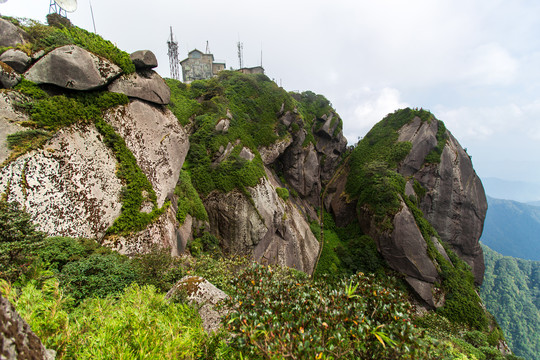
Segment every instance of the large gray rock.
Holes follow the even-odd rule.
[[[221,326],[221,317],[227,314],[227,309],[219,309],[215,306],[228,297],[225,292],[219,289],[202,277],[194,276],[185,276],[174,285],[165,296],[166,299],[173,299],[177,296],[187,295],[187,300],[191,303],[197,305],[199,314],[203,323],[203,327],[207,333],[217,332]]]
[[[163,79],[154,70],[141,70],[137,72],[127,75],[123,75],[111,84],[108,89],[110,92],[122,93],[130,97],[136,98],[162,105],[168,104],[170,100],[170,89]]]
[[[130,55],[131,60],[134,64],[137,69],[149,69],[154,68],[158,66],[158,62],[156,56],[152,51],[148,50],[140,50],[135,52]]]
[[[8,65],[0,61],[0,88],[3,88],[10,89],[16,86],[21,80],[21,76],[12,68]]]
[[[6,193],[7,201],[17,201],[23,206],[40,229],[52,236],[63,236],[93,238],[101,238],[107,229],[120,214],[121,209],[120,196],[122,184],[116,175],[117,162],[113,153],[101,140],[101,136],[93,125],[85,126],[76,125],[59,131],[41,150],[26,153],[0,170],[0,193]]]
[[[55,49],[42,58],[25,73],[25,78],[38,84],[53,84],[67,89],[82,90],[90,90],[102,87],[108,84],[121,73],[121,69],[107,60],[91,53],[75,45],[68,45]]]
[[[10,22],[6,20],[0,18],[0,47],[14,47],[19,44],[24,44],[29,37],[27,33]]]
[[[29,66],[31,61],[31,59],[27,54],[20,50],[10,49],[3,53],[0,57],[0,61],[1,61],[10,66],[19,73],[24,73]]]
[[[278,264],[298,269],[310,274],[313,270],[318,253],[319,245],[311,231],[309,225],[290,199],[285,201],[278,196],[275,189],[280,185],[271,172],[267,171],[267,179],[261,179],[258,185],[252,188],[247,188],[251,198],[236,190],[225,194],[215,191],[210,194],[204,201],[209,217],[210,225],[213,233],[220,238],[222,247],[226,253],[252,256],[255,260],[265,263]]]
[[[32,330],[28,324],[17,312],[12,304],[6,299],[0,295],[0,359],[5,360],[19,360],[34,359],[53,360],[55,357],[55,352],[45,348],[38,337]]]
[[[284,152],[293,142],[292,136],[287,136],[284,138],[279,140],[265,147],[259,147],[258,150],[260,154],[264,164],[267,165],[274,163]]]
[[[187,136],[177,119],[168,108],[151,105],[139,100],[134,100],[128,105],[109,110],[105,115],[105,119],[125,141],[127,146],[134,155],[138,164],[151,183],[156,193],[158,205],[160,208],[167,197],[173,194],[186,155],[189,149],[189,141]]]
[[[2,113],[1,106],[0,107],[0,165],[8,158],[11,151],[8,147],[7,140],[7,136],[16,132],[25,130],[26,129],[14,122],[12,122],[5,118]],[[2,94],[0,94],[0,103],[3,98]]]

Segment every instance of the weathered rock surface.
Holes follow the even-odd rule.
[[[2,164],[8,157],[10,153],[7,142],[7,136],[16,132],[26,130],[17,123],[19,122],[28,120],[27,114],[22,113],[14,110],[12,105],[13,101],[16,101],[18,92],[2,92],[0,95],[0,164]]]
[[[131,74],[122,76],[109,85],[108,91],[125,94],[129,97],[137,98],[161,105],[165,105],[169,103],[170,99],[170,89],[160,75],[152,70],[141,70]]]
[[[334,215],[334,220],[337,226],[341,227],[345,227],[357,219],[356,205],[357,207],[357,201],[349,199],[345,189],[349,172],[349,167],[344,167],[340,173],[336,175],[335,179],[328,184],[323,195],[324,206]]]
[[[266,147],[259,147],[258,150],[260,154],[264,164],[267,165],[274,163],[278,157],[282,155],[285,150],[291,145],[293,141],[292,136],[288,136],[283,139],[278,140],[272,144]]]
[[[227,133],[230,125],[230,120],[228,119],[221,119],[216,125],[215,129],[217,132],[226,133]]]
[[[26,210],[40,229],[52,236],[64,236],[94,238],[101,238],[107,229],[120,214],[121,204],[119,200],[122,185],[116,174],[117,161],[112,151],[103,144],[100,135],[92,124],[91,126],[74,126],[60,130],[45,146],[43,150],[28,152],[0,170],[0,193],[6,192],[8,201],[18,201]]]
[[[24,44],[29,37],[27,33],[10,22],[6,20],[0,18],[0,47],[14,47],[18,44]]]
[[[121,73],[121,69],[107,60],[91,53],[75,45],[67,45],[55,49],[43,57],[24,74],[27,79],[38,84],[53,84],[67,89],[82,90],[90,90],[102,87],[109,83]]]
[[[0,61],[0,87],[3,88],[10,89],[16,86],[21,80],[21,76],[12,68],[8,65]]]
[[[24,73],[29,66],[31,61],[31,59],[27,54],[20,50],[13,49],[9,49],[3,53],[0,57],[0,61],[1,61],[13,68],[13,69],[19,73]]]
[[[158,219],[147,226],[147,228],[137,233],[131,234],[127,236],[107,237],[103,240],[102,244],[123,254],[131,256],[138,254],[142,254],[150,252],[154,247],[163,248],[170,248],[172,256],[177,256],[182,252],[181,243],[180,232],[178,228],[178,222],[176,219],[176,213],[170,206]]]
[[[0,359],[5,360],[19,360],[34,359],[53,360],[55,357],[55,352],[45,348],[38,337],[33,332],[28,324],[16,311],[13,305],[6,299],[0,295]]]
[[[479,244],[479,239],[483,230],[483,225],[487,208],[487,201],[481,181],[475,172],[470,158],[449,131],[448,139],[441,156],[441,163],[426,165],[413,174],[414,178],[427,190],[425,195],[419,199],[419,206],[426,218],[437,231],[443,241],[451,246],[458,256],[471,266],[477,284],[482,284],[484,269],[483,252]],[[404,163],[398,171],[406,173],[413,165],[405,159]],[[431,132],[436,132],[436,128],[432,128]],[[415,150],[415,141],[411,153]],[[423,128],[430,125],[424,123]]]
[[[110,110],[104,115],[105,119],[125,141],[127,146],[137,159],[137,163],[151,183],[156,193],[159,207],[161,207],[168,196],[173,194],[185,157],[189,149],[189,141],[187,136],[177,119],[167,108],[149,104],[139,100],[135,100],[126,106]]]
[[[319,245],[306,221],[290,200],[284,202],[277,194],[275,189],[279,184],[272,174],[267,170],[268,179],[261,179],[259,184],[253,188],[248,188],[251,200],[239,191],[234,191],[224,194],[216,191],[210,194],[204,201],[209,216],[209,220],[212,232],[221,239],[223,248],[226,253],[233,254],[250,255],[257,261],[288,266],[308,273],[312,272],[318,252]]]
[[[194,276],[186,276],[175,284],[173,288],[167,293],[165,298],[169,299],[173,298],[183,291],[186,294],[190,303],[198,304],[199,308],[198,311],[203,323],[203,327],[207,333],[217,332],[221,325],[221,317],[226,315],[227,310],[223,309],[218,311],[216,307],[217,304],[228,297],[223,291],[219,289],[202,277]]]
[[[158,62],[156,56],[152,51],[148,50],[140,50],[135,52],[130,55],[131,60],[134,64],[137,69],[149,69],[154,68],[158,66]]]

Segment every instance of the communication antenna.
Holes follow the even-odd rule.
[[[172,32],[172,25],[170,28],[170,38],[167,42],[168,46],[168,53],[170,65],[170,77],[173,79],[180,80],[179,62],[178,57],[178,42],[174,40],[173,31]]]
[[[242,69],[243,67],[243,43],[239,41],[237,44],[238,52],[239,64],[239,68]]]
[[[54,13],[58,14],[62,16],[67,17],[67,12],[71,13],[77,10],[77,0],[50,0],[49,14]]]
[[[206,54],[210,54],[209,42],[207,39],[206,44]]]
[[[91,1],[89,0],[89,2],[91,13],[93,25],[94,31],[94,33],[96,33],[96,29],[94,17],[93,11],[91,3]]]

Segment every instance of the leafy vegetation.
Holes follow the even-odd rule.
[[[438,128],[436,136],[437,140],[437,146],[427,154],[425,160],[424,158],[424,163],[440,163],[441,157],[442,152],[447,141],[448,137],[445,125],[442,121],[437,120],[438,124]]]
[[[192,184],[189,172],[185,170],[181,170],[179,177],[178,183],[175,189],[175,193],[178,197],[178,208],[176,216],[180,224],[184,223],[187,214],[188,214],[197,219],[204,221],[208,220],[208,216],[201,199]]]
[[[285,201],[287,201],[290,195],[288,189],[286,188],[282,188],[278,187],[277,189],[276,187],[276,192],[280,198],[284,200]]]
[[[501,255],[484,245],[483,248],[486,267],[483,284],[480,290],[481,296],[488,310],[493,314],[504,331],[506,340],[513,351],[518,355],[527,359],[536,360],[540,359],[540,340],[538,336],[540,332],[540,262],[520,259]]]

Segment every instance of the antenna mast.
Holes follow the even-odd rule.
[[[239,41],[237,44],[238,52],[239,64],[239,68],[242,69],[243,67],[243,43]]]
[[[67,12],[58,5],[55,0],[50,0],[49,14],[55,13],[60,15],[64,17],[67,17]]]
[[[209,42],[207,39],[206,44],[206,54],[210,54]]]
[[[172,25],[170,28],[170,38],[167,42],[168,46],[168,53],[170,65],[170,75],[172,79],[180,80],[179,62],[178,57],[178,42],[174,41],[173,30],[172,32]]]

